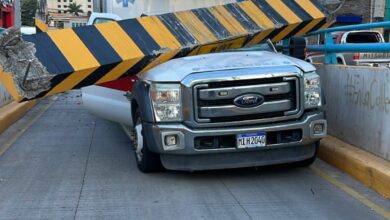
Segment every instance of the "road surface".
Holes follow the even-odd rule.
[[[24,117],[0,136],[0,204],[0,219],[224,219],[355,219],[387,219],[390,208],[390,202],[346,175],[319,160],[311,168],[296,168],[285,166],[188,173],[167,171],[154,174],[143,174],[138,171],[128,138],[119,125],[93,116],[83,109],[79,92],[75,91],[42,101]]]

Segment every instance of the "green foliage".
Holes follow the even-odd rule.
[[[74,2],[75,3],[69,3],[67,12],[68,12],[74,15],[79,16],[79,13],[83,13],[83,10],[81,8],[82,6],[81,5]]]
[[[36,0],[21,0],[21,17],[22,25],[27,26],[35,26],[35,15],[38,5],[38,1]]]

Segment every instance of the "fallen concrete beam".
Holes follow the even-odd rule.
[[[36,32],[39,33],[43,32],[47,32],[49,29],[48,25],[42,20],[39,18],[35,18],[35,24]]]
[[[13,30],[5,34],[0,41],[0,64],[2,68],[0,79],[17,102],[51,95],[80,87],[112,81],[124,76],[141,73],[163,62],[179,57],[207,53],[253,45],[263,42],[267,39],[271,39],[275,42],[297,35],[302,35],[308,32],[316,30],[325,25],[326,17],[319,3],[315,0],[248,0],[243,2],[153,16],[144,17],[77,28],[51,31],[23,37],[23,40],[12,39],[18,34]]]

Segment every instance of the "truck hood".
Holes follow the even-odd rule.
[[[187,76],[190,74],[204,72],[228,70],[240,69],[257,68],[261,67],[292,66],[297,67],[304,72],[311,72],[316,70],[314,66],[304,61],[277,53],[261,51],[249,52],[228,52],[208,54],[174,59],[160,65],[142,74],[138,74],[141,80],[157,82],[180,82]]]

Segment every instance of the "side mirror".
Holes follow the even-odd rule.
[[[282,53],[284,49],[283,45],[274,45],[275,48],[277,52],[278,52]]]
[[[292,37],[291,39],[290,37],[289,52],[290,56],[300,59],[304,60],[306,56],[306,39],[303,37]]]

